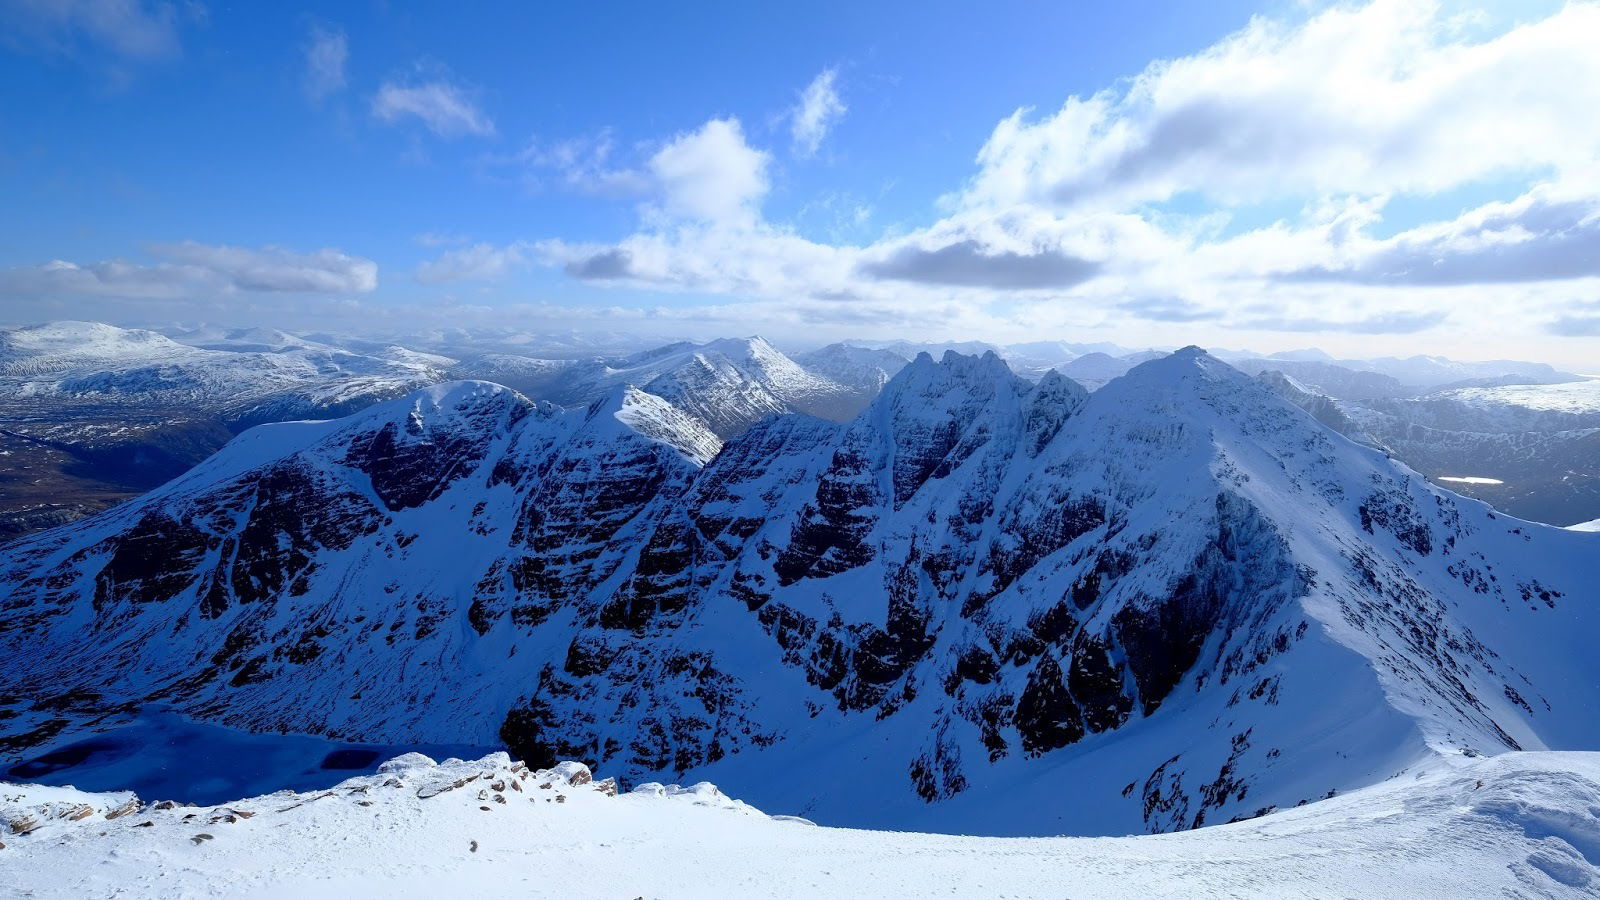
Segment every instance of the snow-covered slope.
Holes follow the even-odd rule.
[[[874,399],[889,379],[907,364],[911,358],[889,350],[857,346],[847,343],[837,343],[796,356],[795,361],[811,372],[846,387],[852,394],[848,401],[857,413]]]
[[[1455,401],[1467,406],[1488,410],[1525,410],[1532,414],[1553,413],[1600,419],[1600,379],[1593,378],[1553,384],[1514,385],[1457,389],[1433,395],[1438,398]]]
[[[433,761],[415,754],[392,760],[376,775],[351,779],[321,792],[272,794],[210,807],[147,805],[130,796],[0,784],[0,820],[25,823],[26,834],[5,836],[0,861],[9,888],[29,897],[131,896],[328,897],[948,897],[1329,897],[1364,898],[1593,897],[1600,883],[1600,763],[1592,753],[1511,753],[1492,759],[1462,759],[1412,772],[1378,786],[1255,820],[1160,837],[1003,839],[837,829],[761,812],[704,783],[688,786],[650,784],[622,793],[571,761],[547,770],[530,770],[501,754],[474,761]]]
[[[17,377],[38,373],[47,375],[82,368],[87,364],[116,364],[132,359],[148,362],[188,360],[198,356],[193,349],[151,331],[118,328],[98,323],[63,321],[37,326],[0,331],[0,376]]]
[[[1140,366],[1091,395],[1056,373],[1030,385],[995,356],[919,356],[850,424],[785,415],[754,425],[709,460],[717,438],[650,393],[621,391],[585,410],[564,412],[483,383],[434,388],[342,421],[256,428],[195,471],[142,500],[13,546],[0,576],[0,696],[40,698],[11,704],[9,759],[23,758],[149,700],[253,730],[298,731],[384,743],[504,743],[536,763],[583,757],[629,778],[711,777],[764,807],[846,824],[1004,834],[1169,832],[1256,814],[1368,785],[1444,753],[1600,747],[1600,660],[1594,657],[1596,536],[1503,518],[1332,432],[1264,385],[1191,347]]]

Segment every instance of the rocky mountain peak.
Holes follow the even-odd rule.
[[[640,779],[695,771],[742,787],[775,808],[815,810],[838,822],[993,830],[1173,830],[1245,816],[1369,783],[1435,753],[1600,740],[1596,613],[1579,601],[1594,577],[1594,535],[1529,526],[1428,486],[1391,460],[1333,434],[1264,385],[1191,348],[1140,365],[1091,396],[1059,374],[1030,385],[994,355],[921,355],[897,374],[870,408],[844,426],[790,414],[762,419],[723,449],[711,428],[660,396],[623,383],[586,409],[557,413],[477,382],[425,390],[340,422],[272,426],[247,433],[213,466],[107,515],[14,544],[0,563],[0,680],[19,698],[72,687],[101,706],[165,701],[236,726],[388,741],[502,742],[533,759],[589,758]],[[23,700],[4,711],[22,735],[99,715]],[[1015,776],[1063,804],[994,804],[981,788]],[[838,798],[826,775],[847,760],[869,797]]]
[[[699,419],[683,411],[665,398],[628,384],[614,389],[607,397],[590,406],[589,417],[591,422],[614,422],[650,440],[670,446],[695,466],[703,466],[721,449],[722,440]]]

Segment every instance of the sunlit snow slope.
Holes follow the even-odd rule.
[[[594,782],[578,763],[532,772],[502,755],[438,764],[413,754],[326,791],[272,794],[212,807],[161,808],[131,796],[0,784],[0,820],[25,834],[5,834],[0,864],[8,891],[39,898],[99,896],[360,897],[1124,897],[1591,898],[1600,886],[1600,762],[1590,753],[1514,753],[1491,759],[1458,759],[1413,772],[1379,786],[1252,821],[1169,835],[1117,838],[984,838],[835,829],[763,814],[704,783],[685,788],[650,783],[614,797],[611,782]]]

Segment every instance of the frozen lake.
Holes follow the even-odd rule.
[[[0,771],[0,780],[71,786],[90,791],[133,790],[146,800],[166,799],[207,805],[288,788],[299,791],[329,787],[350,776],[373,773],[381,762],[411,750],[436,758],[476,758],[500,748],[463,745],[392,745],[345,743],[307,735],[254,734],[221,726],[194,722],[170,710],[149,707],[131,722],[48,750]]]

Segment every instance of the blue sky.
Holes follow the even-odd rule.
[[[11,27],[0,46],[0,186],[10,214],[0,221],[0,318],[20,322],[72,316],[146,325],[194,321],[397,330],[452,324],[617,328],[696,337],[759,331],[788,341],[856,336],[1112,339],[1135,344],[1182,343],[1532,356],[1566,362],[1600,356],[1599,130],[1590,124],[1600,73],[1582,41],[1600,37],[1600,11],[1588,3],[1236,2],[604,5],[347,3],[308,8],[112,0],[0,0]]]

